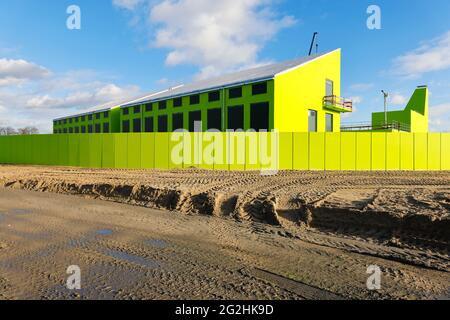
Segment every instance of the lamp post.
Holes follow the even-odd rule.
[[[385,125],[387,128],[388,124],[388,120],[387,107],[387,100],[389,96],[389,93],[388,93],[383,90],[380,91],[383,93],[384,99],[384,104],[385,120]]]

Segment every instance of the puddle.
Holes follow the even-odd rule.
[[[166,241],[157,239],[156,240],[152,239],[150,240],[148,240],[144,241],[145,244],[151,246],[155,248],[163,249],[168,247],[169,245]]]
[[[26,209],[12,209],[7,212],[14,215],[27,215],[32,213],[32,210]]]
[[[108,249],[104,253],[107,255],[116,259],[128,262],[142,266],[152,269],[156,269],[161,268],[161,263],[155,260],[150,258],[146,258],[139,256],[127,253],[121,251]]]
[[[110,229],[100,229],[102,230],[97,230],[96,233],[98,235],[104,236],[108,236],[113,234],[113,231]]]

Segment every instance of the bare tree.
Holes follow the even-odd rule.
[[[18,129],[18,134],[21,135],[31,135],[38,134],[39,132],[39,130],[35,127],[28,126],[28,127]]]
[[[37,134],[40,132],[39,131],[36,127],[28,126],[30,127],[21,128],[17,129],[17,130],[11,127],[0,127],[0,135],[4,136],[19,135],[32,135]]]
[[[10,127],[0,127],[0,135],[16,135],[17,133],[17,132],[14,128]]]

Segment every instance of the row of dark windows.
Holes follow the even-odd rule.
[[[160,110],[167,110],[167,101],[163,100],[155,103],[149,103],[144,105],[145,112],[152,112],[154,105]],[[263,82],[252,85],[252,95],[258,95],[267,93],[267,82]],[[229,99],[234,99],[243,97],[243,87],[236,87],[228,90],[229,95]],[[208,93],[208,102],[213,102],[220,101],[221,97],[221,91],[213,91]],[[123,115],[129,115],[132,109],[134,114],[141,114],[141,105],[132,107],[124,108],[122,110]],[[200,94],[197,94],[189,96],[189,105],[196,105],[200,104]],[[173,107],[175,108],[182,107],[182,98],[178,97],[173,99]]]
[[[145,132],[149,133],[154,132],[169,132],[168,119],[168,115],[161,115],[157,117],[157,129],[154,128],[154,116],[145,117],[143,123],[144,127],[142,128],[141,118],[131,120],[122,120],[122,133],[128,133],[132,132],[136,133]],[[195,128],[199,122],[206,120],[206,126],[207,130],[222,130],[222,109],[207,109],[207,119],[202,119],[202,115],[201,111],[193,111],[188,113],[188,128],[189,132],[202,131],[202,128]],[[270,120],[269,103],[265,102],[263,103],[255,103],[250,106],[250,128],[257,131],[266,130],[270,130]],[[228,118],[227,129],[234,130],[244,130],[245,125],[244,118],[244,105],[239,105],[228,108]],[[172,132],[180,129],[184,129],[184,113],[176,113],[172,115]]]
[[[59,125],[70,124],[74,123],[83,122],[86,120],[86,116],[82,116],[78,117],[75,117],[66,119],[58,120],[54,121],[54,125]],[[105,119],[109,118],[109,111],[105,111],[104,113],[103,111],[103,118]],[[92,114],[91,114],[87,116],[87,119],[90,121],[94,119],[94,115]],[[101,113],[96,113],[95,115],[95,119],[98,120],[101,118]]]
[[[74,127],[58,129],[54,129],[54,133],[56,134],[71,133],[76,133],[74,134],[81,133],[110,133],[110,127],[109,123],[103,123],[103,125],[99,124],[83,126],[78,127]]]

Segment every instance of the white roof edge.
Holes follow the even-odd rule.
[[[315,58],[302,63],[296,66],[285,70],[274,75],[274,77],[275,77],[288,73],[297,69],[303,67],[303,66],[320,59],[325,57],[329,55],[338,51],[341,51],[341,48],[338,48],[334,50],[321,55]]]

